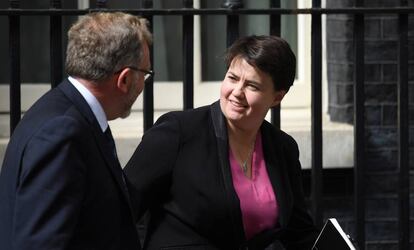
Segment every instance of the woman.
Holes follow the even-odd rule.
[[[187,111],[171,112],[163,115],[143,137],[142,141],[125,169],[135,210],[139,219],[148,210],[150,215],[143,249],[263,249],[271,245],[276,249],[304,249],[310,249],[317,236],[317,232],[306,210],[301,182],[299,156],[297,144],[289,135],[275,128],[264,119],[269,109],[280,103],[294,81],[296,59],[288,44],[281,38],[269,36],[250,36],[238,40],[227,50],[226,59],[228,70],[222,83],[220,100],[212,105]]]

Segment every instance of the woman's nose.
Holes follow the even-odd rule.
[[[244,95],[244,86],[243,82],[239,81],[235,87],[234,87],[233,91],[233,95],[237,96],[241,96]]]

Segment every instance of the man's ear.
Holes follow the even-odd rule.
[[[128,68],[124,68],[119,74],[116,80],[116,86],[118,90],[125,94],[128,93],[128,92],[130,88],[130,84],[131,84],[133,79],[130,78],[134,77],[132,75],[132,70]]]
[[[282,100],[287,92],[288,91],[282,90],[278,90],[280,91],[275,91],[274,96],[274,101],[273,99],[272,107],[274,107],[278,105]]]

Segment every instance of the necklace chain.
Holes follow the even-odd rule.
[[[245,175],[247,175],[248,168],[248,164],[247,164],[250,159],[251,159],[251,155],[253,150],[253,147],[249,152],[249,153],[245,161],[242,162],[241,167],[244,174]]]
[[[239,160],[240,158],[239,165],[242,171],[245,176],[248,176],[248,161],[251,160],[252,155],[254,150],[255,145],[255,141],[252,141],[249,146],[249,149],[247,157],[243,161],[242,155],[237,149],[237,142],[236,144],[233,140],[234,146],[235,147],[232,147],[234,153],[237,153]]]
[[[243,162],[241,166],[242,168],[243,173],[246,175],[247,173],[247,160]]]

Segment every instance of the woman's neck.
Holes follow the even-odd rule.
[[[236,126],[230,122],[227,122],[228,134],[229,140],[240,145],[251,145],[251,143],[255,141],[257,133],[260,127],[248,129],[244,128],[241,128]]]
[[[259,128],[250,130],[241,129],[228,124],[228,134],[229,146],[235,158],[238,162],[245,176],[250,179],[252,178],[252,157],[254,149],[257,133]]]

